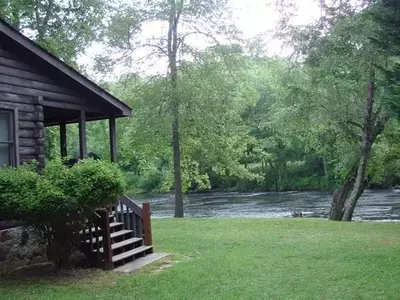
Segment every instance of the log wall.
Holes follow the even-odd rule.
[[[17,111],[16,122],[18,142],[19,163],[22,164],[34,159],[38,161],[40,166],[44,166],[44,119],[43,106],[46,106],[59,108],[72,107],[76,109],[83,108],[88,104],[86,100],[78,96],[76,92],[68,88],[56,83],[57,79],[46,76],[43,71],[31,64],[25,62],[9,51],[5,49],[5,45],[0,45],[0,109],[5,109]]]

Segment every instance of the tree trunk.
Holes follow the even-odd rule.
[[[181,169],[181,159],[180,146],[179,123],[179,118],[178,120],[179,115],[177,106],[175,106],[173,114],[172,133],[173,158],[174,162],[174,168],[175,190],[175,212],[174,216],[179,218],[184,217],[183,204],[183,192],[182,188]]]
[[[384,130],[385,124],[389,118],[386,114],[379,118],[380,108],[375,114],[373,113],[374,93],[375,68],[371,65],[370,74],[370,79],[368,83],[368,96],[366,101],[363,125],[363,132],[362,141],[360,147],[360,158],[357,167],[353,168],[346,179],[341,189],[334,194],[331,209],[329,215],[329,220],[334,220],[351,221],[353,216],[354,210],[358,200],[362,194],[367,185],[366,176],[366,170],[368,165],[368,161],[372,146],[379,134],[381,134]],[[351,189],[350,197],[348,195]]]
[[[349,197],[345,203],[344,212],[342,220],[345,221],[351,221],[354,211],[356,205],[359,198],[363,192],[365,187],[365,176],[368,163],[368,160],[373,140],[374,123],[375,121],[373,115],[374,93],[375,85],[374,87],[375,72],[374,68],[375,67],[371,66],[370,73],[370,79],[368,83],[368,96],[366,102],[364,115],[363,128],[363,135],[361,144],[360,149],[360,158],[358,166],[357,175],[355,180],[353,189]]]
[[[337,221],[341,221],[343,216],[345,203],[354,185],[355,179],[356,174],[355,173],[357,169],[353,168],[349,173],[346,178],[344,183],[340,189],[336,190],[333,196],[333,197],[329,214],[328,219],[331,220]]]
[[[282,187],[282,169],[280,163],[278,163],[277,174],[277,190],[280,191],[281,191]]]
[[[329,180],[329,176],[327,166],[326,160],[324,156],[322,156],[322,162],[324,171],[324,175],[326,182],[327,184]]]
[[[180,4],[177,12],[177,6],[174,0],[170,0],[171,8],[169,20],[168,43],[168,53],[171,85],[172,117],[173,117],[172,124],[172,140],[173,156],[174,168],[175,190],[175,217],[180,218],[184,217],[183,204],[183,195],[181,173],[181,155],[180,142],[179,119],[179,107],[180,103],[179,99],[177,83],[178,77],[177,61],[178,41],[178,32],[177,32],[180,15],[182,11],[182,2]]]

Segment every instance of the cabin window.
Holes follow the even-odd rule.
[[[15,165],[15,158],[14,151],[15,145],[13,125],[13,112],[5,110],[0,110],[0,168],[6,166]]]

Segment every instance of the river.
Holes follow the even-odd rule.
[[[185,195],[184,203],[185,217],[234,218],[240,217],[253,218],[273,218],[292,217],[292,212],[302,212],[304,217],[326,217],[329,210],[331,198],[331,193],[325,192],[278,192],[256,193],[218,193],[194,194]],[[374,191],[366,190],[359,200],[354,215],[354,220],[365,220],[387,222],[400,222],[400,190],[386,191]],[[159,195],[153,196],[147,195],[131,196],[136,202],[151,202],[152,217],[159,218],[172,217],[174,209],[174,199],[173,195]]]

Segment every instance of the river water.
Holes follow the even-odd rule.
[[[185,196],[185,216],[189,217],[234,218],[238,217],[261,218],[271,218],[292,217],[292,212],[302,212],[304,217],[320,217],[325,218],[329,210],[332,193],[326,192],[278,192],[256,193],[227,193],[190,194]],[[359,200],[354,215],[354,220],[369,220],[387,222],[400,222],[400,190],[386,191],[372,191],[366,190]],[[142,195],[131,197],[138,202],[151,202],[152,217],[159,218],[172,217],[174,210],[174,199],[173,195],[158,195],[156,196]]]

